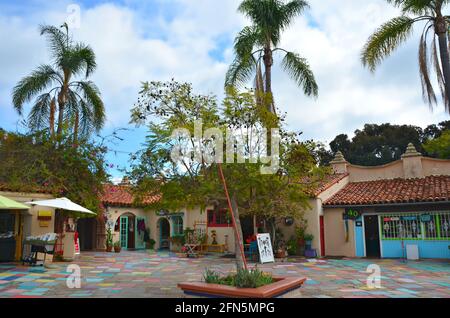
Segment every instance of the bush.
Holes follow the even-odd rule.
[[[235,274],[231,274],[226,276],[222,276],[217,272],[207,269],[203,276],[206,283],[223,285],[232,286],[240,288],[256,288],[267,285],[273,283],[273,279],[272,275],[263,272],[256,268],[251,270],[240,270]]]

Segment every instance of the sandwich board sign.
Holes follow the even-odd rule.
[[[275,262],[273,251],[271,243],[270,234],[266,233],[262,233],[264,234],[257,234],[257,240],[260,259],[261,264],[273,262]]]

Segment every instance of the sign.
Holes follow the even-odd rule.
[[[260,257],[260,261],[262,264],[266,263],[275,262],[270,236],[270,234],[266,233],[262,234],[257,234],[257,240],[259,253]]]
[[[362,221],[356,221],[355,225],[357,226],[355,227],[362,227]]]
[[[156,215],[159,216],[167,216],[169,213],[169,211],[165,210],[160,210],[156,212]]]
[[[417,217],[415,216],[402,216],[401,219],[403,221],[417,221]]]
[[[361,212],[355,209],[351,208],[346,208],[346,209],[343,215],[343,219],[346,220],[354,220],[358,219],[361,215]]]
[[[421,214],[420,217],[420,221],[425,223],[427,222],[431,222],[432,218],[430,214]]]

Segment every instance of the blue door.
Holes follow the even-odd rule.
[[[145,217],[136,217],[135,220],[135,248],[138,249],[145,249],[145,242],[144,240],[145,230],[147,227],[147,218]]]

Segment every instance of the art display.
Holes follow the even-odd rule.
[[[258,248],[260,256],[260,260],[262,264],[266,263],[275,262],[272,246],[270,236],[270,234],[266,233],[262,233],[264,234],[258,234],[257,236]]]

